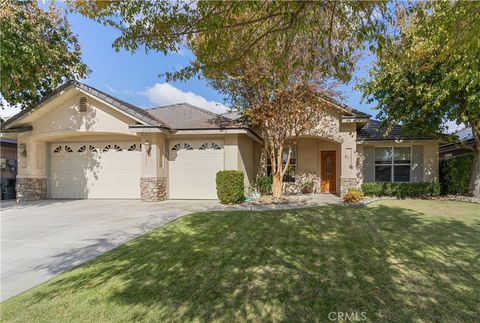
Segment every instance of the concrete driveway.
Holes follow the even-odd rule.
[[[33,287],[57,275],[96,257],[101,254],[132,239],[193,211],[205,211],[218,207],[218,201],[170,201],[159,203],[143,203],[137,200],[49,200],[27,203],[3,202],[1,208],[1,301],[9,298]]]

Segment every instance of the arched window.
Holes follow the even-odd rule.
[[[94,146],[90,145],[89,146],[89,151],[92,152],[97,152],[97,150]]]
[[[215,150],[220,150],[221,148],[218,144],[214,143],[212,143],[212,148]]]
[[[185,142],[184,147],[186,150],[193,150],[193,148],[190,144],[186,143]]]
[[[54,150],[53,153],[60,153],[62,149],[62,147],[61,146],[57,146]]]
[[[122,148],[120,146],[116,145],[114,145],[114,149],[117,151],[122,151]]]
[[[181,145],[177,143],[178,144],[176,144],[172,147],[172,151],[176,151],[180,150],[181,146]]]
[[[112,148],[110,147],[112,146],[109,145],[105,146],[102,150],[102,152],[106,152],[110,150]]]
[[[208,148],[208,143],[203,143],[199,148],[199,150],[204,150]]]
[[[136,151],[141,149],[141,145],[134,144],[132,145],[128,148],[128,151]]]
[[[68,146],[65,146],[65,151],[71,153],[69,152],[73,152],[72,148]]]
[[[86,150],[86,146],[84,145],[80,147],[77,152],[82,153],[80,152],[85,152]]]

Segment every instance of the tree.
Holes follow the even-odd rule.
[[[419,3],[414,10],[398,10],[398,22],[396,30],[387,40],[383,51],[379,54],[375,65],[370,72],[370,79],[363,81],[360,85],[368,102],[378,101],[379,117],[387,124],[393,125],[401,122],[407,130],[414,131],[420,128],[427,132],[434,133],[444,130],[445,121],[454,121],[458,124],[463,123],[472,128],[476,144],[473,149],[475,158],[470,184],[470,191],[473,196],[480,197],[480,60],[480,2],[435,2]]]
[[[227,75],[223,77],[207,78],[212,86],[229,97],[232,103],[248,123],[260,132],[263,139],[266,156],[270,160],[273,183],[272,191],[274,197],[281,197],[283,193],[283,179],[289,167],[292,151],[296,144],[299,137],[306,134],[321,122],[323,113],[332,105],[331,98],[336,96],[334,82],[329,81],[321,70],[317,70],[306,72],[303,66],[294,64],[299,57],[305,57],[311,49],[309,41],[304,38],[300,38],[293,42],[291,47],[281,54],[283,63],[280,69],[271,59],[270,51],[265,47],[256,51],[255,58],[248,58],[237,62],[237,72],[235,76]],[[197,42],[193,48],[204,46]],[[205,70],[206,74],[211,71]]]
[[[173,73],[167,73],[167,79],[187,79],[200,73],[214,87],[226,95],[245,120],[260,128],[265,142],[265,149],[272,162],[273,188],[274,196],[279,197],[283,194],[282,179],[289,165],[291,150],[298,137],[312,129],[323,111],[331,104],[324,96],[333,97],[335,80],[348,81],[354,68],[359,49],[368,41],[381,45],[385,23],[381,18],[387,7],[383,1],[359,2],[340,2],[328,0],[312,2],[302,1],[281,2],[277,1],[204,1],[188,3],[180,1],[156,1],[139,0],[120,2],[72,2],[72,6],[82,14],[98,21],[118,28],[123,34],[114,42],[113,47],[135,51],[141,46],[166,53],[187,45],[197,57],[189,66]],[[287,163],[282,162],[284,147],[288,152]]]
[[[51,4],[47,12],[37,6],[36,1],[20,1],[0,0],[0,42],[1,94],[4,100],[0,103],[1,108],[6,104],[19,105],[24,108],[34,104],[61,84],[70,79],[79,79],[87,76],[89,72],[87,66],[81,62],[80,46],[76,38],[72,33],[65,16],[61,15],[60,10]]]
[[[294,35],[308,35],[316,37],[318,46],[312,51],[308,60],[298,58],[296,63],[304,66],[305,70],[318,69],[320,65],[326,72],[344,81],[349,80],[356,61],[352,59],[365,42],[374,41],[381,47],[386,24],[387,5],[385,1],[348,1],[342,2],[331,0],[305,1],[205,1],[163,0],[152,1],[146,0],[118,1],[81,1],[69,0],[69,5],[80,13],[101,23],[110,25],[122,32],[112,45],[118,50],[122,48],[134,52],[143,46],[147,50],[153,50],[165,53],[179,50],[184,46],[188,46],[199,37],[203,39],[201,48],[197,46],[195,51],[196,59],[188,66],[174,73],[167,73],[167,79],[187,79],[207,69],[217,69],[220,73],[235,71],[237,63],[252,56],[260,46],[268,46],[276,50],[280,39],[292,40]],[[291,45],[287,42],[278,46],[287,48]],[[279,60],[275,60],[277,66],[283,63]],[[273,59],[276,53],[270,53]]]

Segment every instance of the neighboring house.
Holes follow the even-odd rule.
[[[459,140],[457,142],[440,145],[439,149],[440,159],[461,155],[467,154],[468,153],[472,153],[472,149],[474,149],[475,141],[471,128],[465,128],[455,133]]]
[[[17,144],[15,140],[9,139],[0,138],[0,185],[1,199],[15,199],[15,181],[17,173],[16,171],[17,163]]]
[[[245,174],[245,187],[249,186],[258,173],[268,169],[268,160],[262,157],[262,139],[256,132],[234,118],[232,114],[218,115],[187,104],[178,104],[146,110],[141,109],[79,82],[70,82],[58,89],[34,108],[23,111],[2,125],[2,135],[17,138],[19,153],[19,164],[17,180],[17,197],[20,201],[48,198],[138,198],[149,201],[158,201],[166,199],[216,199],[215,176],[218,170],[229,169],[242,170]],[[384,136],[378,122],[370,119],[368,115],[331,100],[331,108],[318,118],[319,127],[299,140],[291,160],[291,166],[286,185],[287,192],[298,192],[304,182],[314,181],[316,192],[344,193],[348,188],[369,181],[392,181],[415,182],[438,180],[438,140],[434,138],[409,137],[402,134],[400,127],[396,127],[388,136]]]

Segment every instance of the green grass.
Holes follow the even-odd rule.
[[[70,322],[75,321],[105,322],[120,321],[326,321],[329,312],[365,312],[369,321],[478,321],[480,314],[480,210],[479,204],[439,201],[404,200],[376,202],[366,207],[348,207],[332,206],[290,211],[260,212],[219,212],[199,213],[184,217],[162,228],[128,243],[92,261],[1,304],[1,321],[31,322],[36,321]]]

